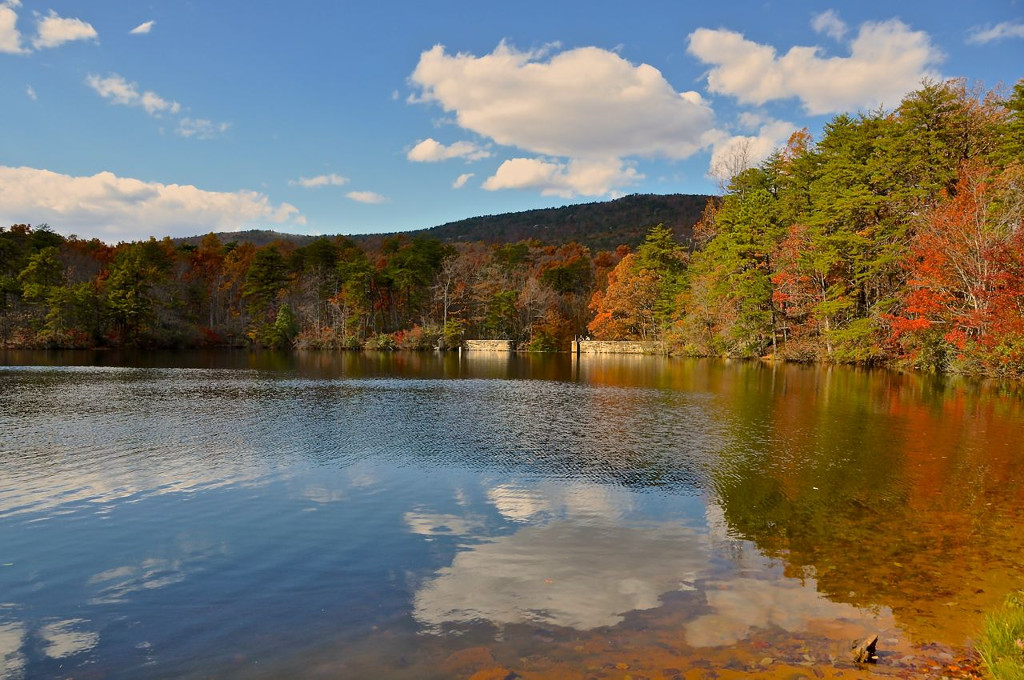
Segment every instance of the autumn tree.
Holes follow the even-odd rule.
[[[962,168],[952,198],[924,215],[905,264],[910,278],[902,302],[901,313],[892,317],[892,336],[918,366],[931,368],[964,367],[968,370],[999,374],[1024,374],[1024,168],[1016,164],[1000,172],[984,165],[968,164]]]
[[[588,329],[599,339],[623,340],[628,339],[650,340],[660,338],[676,312],[676,301],[682,290],[687,256],[684,250],[675,240],[670,230],[659,224],[651,230],[637,252],[626,255],[608,275],[608,285],[605,290],[595,292],[590,304],[595,316]]]

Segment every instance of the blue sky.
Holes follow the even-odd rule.
[[[990,87],[1024,78],[1024,5],[1020,2],[615,2],[331,2],[273,3],[260,0],[203,2],[0,0],[0,224],[48,223],[58,232],[113,241],[258,227],[301,233],[359,233],[416,229],[471,216],[593,201],[631,193],[715,193],[717,174],[743,160],[757,161],[802,126],[816,134],[836,113],[894,106],[925,78],[964,77]]]

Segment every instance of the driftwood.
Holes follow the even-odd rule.
[[[854,642],[852,647],[853,651],[853,659],[855,663],[875,663],[878,659],[876,652],[876,646],[878,639],[878,635],[873,635],[859,642]]]

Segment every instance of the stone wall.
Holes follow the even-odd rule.
[[[625,354],[665,354],[663,343],[655,341],[602,341],[584,340],[573,343],[572,350],[573,354],[602,354],[606,353]]]
[[[508,340],[465,340],[463,344],[463,349],[467,351],[511,352],[515,350],[512,341]]]

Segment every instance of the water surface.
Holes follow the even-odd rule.
[[[934,676],[958,665],[986,610],[1024,582],[1024,400],[1004,386],[851,369],[618,357],[322,353],[3,353],[0,368],[0,678],[286,677],[467,678],[478,672],[514,672],[523,677],[610,677],[856,676],[865,672],[849,663],[849,640],[878,633],[883,657],[870,675]]]

